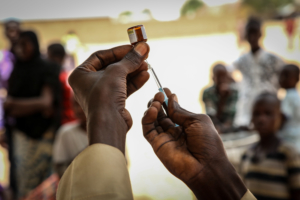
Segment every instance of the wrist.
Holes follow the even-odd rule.
[[[100,108],[92,111],[87,114],[87,131],[89,138],[89,143],[90,145],[98,143],[106,144],[118,148],[121,152],[125,153],[125,149],[126,135],[128,129],[127,125],[122,117],[118,111],[108,109],[104,108]]]
[[[247,189],[236,171],[226,157],[224,160],[212,163],[207,165],[200,174],[187,184],[188,186],[193,192],[198,199],[208,200],[209,199],[216,199],[240,200],[243,196],[246,193]]]

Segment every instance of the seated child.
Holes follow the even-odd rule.
[[[58,43],[55,43],[48,46],[47,53],[48,60],[54,63],[59,66],[60,70],[59,78],[61,83],[62,89],[62,106],[61,119],[61,123],[62,125],[66,123],[75,121],[76,119],[73,111],[71,102],[72,98],[72,90],[68,83],[68,76],[69,76],[68,72],[64,70],[62,66],[64,62],[66,55],[65,49],[62,45]]]
[[[280,109],[280,102],[277,97],[278,96],[268,93],[263,93],[257,97],[254,103],[252,114],[252,121],[256,130],[259,134],[260,138],[259,142],[247,150],[242,157],[240,168],[240,173],[246,186],[258,200],[262,199],[279,200],[300,199],[300,158],[294,148],[281,141],[276,134],[281,126],[283,116],[282,115]]]
[[[299,81],[299,76],[300,72],[299,68],[295,65],[286,65],[283,69],[280,74],[280,78],[279,80],[280,86],[286,90],[286,97],[282,100],[281,109],[284,115],[286,116],[287,120],[285,124],[279,134],[282,139],[292,145],[297,149],[298,153],[300,153],[300,98],[299,94],[296,89],[296,86]]]
[[[78,121],[65,124],[59,129],[57,135],[55,139],[53,150],[53,159],[55,170],[58,174],[60,178],[69,165],[78,154],[88,146],[88,138],[86,130],[86,118],[84,113],[79,104],[78,104],[73,97],[73,109]]]
[[[214,85],[206,89],[203,94],[203,101],[205,104],[206,113],[210,116],[215,126],[219,133],[224,133],[232,131],[233,127],[232,128],[234,118],[236,111],[236,103],[238,98],[238,94],[237,90],[233,89],[231,86],[231,80],[226,69],[224,65],[219,64],[213,67],[213,77]]]

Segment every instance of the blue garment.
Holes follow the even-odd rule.
[[[286,92],[286,96],[282,101],[281,105],[281,109],[283,113],[287,118],[287,121],[282,130],[280,131],[279,136],[285,141],[289,143],[295,147],[300,154],[300,96],[296,89],[294,88],[292,89],[287,89]]]

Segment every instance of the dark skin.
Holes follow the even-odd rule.
[[[162,93],[157,94],[142,120],[144,134],[146,138],[150,143],[159,158],[170,172],[187,184],[194,193],[200,199],[235,199],[240,200],[247,190],[237,173],[227,159],[222,142],[209,117],[205,115],[199,115],[188,112],[181,108],[175,100],[175,95],[173,95],[167,90],[169,97],[169,105],[168,110],[170,117],[165,117],[157,121],[158,113],[160,113],[163,99]],[[70,84],[74,91],[77,100],[83,109],[87,117],[87,129],[90,145],[98,143],[106,144],[118,148],[121,152],[125,153],[125,143],[126,133],[132,125],[132,120],[129,113],[125,108],[126,99],[145,84],[149,77],[147,70],[147,65],[144,60],[148,57],[149,47],[146,43],[141,42],[136,45],[133,50],[130,45],[122,46],[107,50],[95,52],[84,63],[74,70],[69,79]],[[174,123],[178,124],[182,127],[174,128]],[[155,124],[159,122],[159,127]]]
[[[107,50],[99,51],[93,54],[81,65],[75,69],[69,78],[69,82],[74,92],[75,98],[82,108],[87,118],[87,130],[89,137],[89,141],[90,145],[97,143],[104,143],[118,148],[121,152],[125,153],[125,140],[127,131],[132,127],[132,119],[129,112],[125,108],[126,99],[145,84],[149,77],[145,60],[148,56],[149,48],[145,42],[135,47],[134,51],[130,45],[122,46]]]
[[[61,66],[62,66],[64,61],[64,57],[62,56],[57,56],[53,55],[51,51],[46,54],[49,56],[47,56],[49,60]]]
[[[271,153],[276,150],[279,144],[279,140],[276,135],[276,133],[280,127],[281,125],[282,116],[281,114],[279,101],[270,97],[264,97],[266,98],[261,100],[257,102],[256,102],[253,108],[252,121],[254,125],[255,129],[259,133],[260,137],[260,141],[257,147],[261,149],[265,153]]]
[[[8,22],[5,26],[5,35],[10,42],[12,47],[15,43],[16,43],[19,37],[20,31],[21,33],[20,26],[18,23],[14,22]]]
[[[176,95],[172,94],[169,89],[164,89],[169,99],[169,104],[168,109],[169,117],[164,114],[161,107],[164,97],[162,93],[156,94],[151,105],[145,114],[142,121],[144,136],[151,145],[155,153],[167,169],[175,176],[184,182],[194,193],[198,199],[239,199],[245,194],[246,189],[233,167],[228,160],[221,140],[210,118],[206,115],[192,113],[181,108],[178,103]],[[181,127],[173,127],[176,122]]]
[[[280,102],[276,98],[272,97],[266,97],[256,102],[253,108],[252,121],[254,125],[255,129],[256,129],[260,136],[260,140],[255,149],[256,155],[254,155],[254,159],[256,159],[258,163],[260,159],[264,159],[265,155],[275,152],[280,144],[280,141],[276,134],[280,127],[282,122],[282,115],[280,109]],[[291,200],[300,200],[300,190],[290,190]]]
[[[281,87],[285,89],[289,89],[296,88],[296,86],[299,81],[299,71],[293,69],[288,67],[289,66],[285,66],[282,70],[279,77],[279,82]]]
[[[218,106],[217,112],[215,117],[216,119],[216,121],[220,121],[220,118],[224,110],[226,101],[228,97],[230,94],[230,79],[227,71],[225,67],[214,68],[214,73],[213,78],[215,86],[216,84],[217,93],[219,94],[220,100]],[[225,131],[232,126],[232,121],[227,121],[223,123],[216,127],[219,132],[221,133]]]
[[[17,117],[27,116],[28,115],[39,112],[43,112],[46,116],[51,116],[53,112],[52,104],[53,100],[53,95],[50,87],[46,85],[42,88],[41,96],[32,98],[25,98],[27,99],[19,98],[15,98],[8,96],[4,104],[4,109],[8,116]],[[17,58],[22,61],[26,62],[31,60],[33,56],[34,47],[30,40],[29,40],[25,37],[19,39],[14,48],[15,48],[15,53]]]
[[[86,132],[86,117],[82,109],[79,104],[78,104],[74,98],[72,100],[73,110],[80,124],[80,128],[85,132]],[[60,178],[61,178],[63,174],[68,167],[72,161],[73,160],[63,163],[56,163],[54,164],[54,168]]]
[[[251,49],[251,52],[254,54],[260,49],[259,40],[261,37],[262,36],[261,31],[258,27],[254,27],[252,28],[251,28],[247,30],[246,31],[246,39],[250,45]]]

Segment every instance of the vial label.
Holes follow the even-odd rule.
[[[141,27],[142,34],[144,39],[148,39],[147,38],[146,32],[144,26]]]
[[[129,31],[128,29],[128,33],[130,41],[131,44],[137,42],[137,37],[134,29],[130,29]]]

